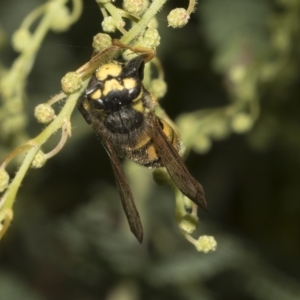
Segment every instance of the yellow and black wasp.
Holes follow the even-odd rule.
[[[85,91],[78,101],[77,107],[85,119],[93,128],[100,137],[101,141],[109,156],[115,179],[125,213],[131,230],[140,243],[143,238],[143,231],[140,217],[134,202],[134,198],[124,174],[119,158],[126,157],[139,164],[150,168],[165,167],[173,181],[182,193],[203,209],[208,210],[203,188],[190,173],[179,155],[180,143],[178,136],[170,125],[155,114],[154,110],[157,103],[156,98],[143,86],[144,64],[153,58],[155,52],[151,50],[146,53],[137,56],[125,63],[117,60],[113,60],[103,64],[94,73]],[[144,52],[144,48],[130,47],[115,41],[119,48],[128,48],[135,52]]]

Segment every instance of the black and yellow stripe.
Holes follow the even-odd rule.
[[[143,136],[138,139],[136,143],[133,147],[124,147],[125,155],[132,160],[146,167],[154,168],[163,166],[160,158],[157,153],[153,139],[150,135],[145,132]],[[177,135],[171,126],[164,120],[160,119],[158,117],[161,128],[166,136],[175,148],[175,149],[179,151],[180,144],[179,139]]]

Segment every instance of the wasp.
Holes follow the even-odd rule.
[[[122,48],[128,48],[137,53],[145,52],[126,62],[122,62],[118,60],[111,60],[101,65],[93,74],[84,93],[78,100],[77,106],[86,121],[95,130],[108,154],[123,207],[131,230],[140,243],[143,238],[143,230],[139,214],[135,204],[133,195],[125,176],[119,158],[126,157],[135,162],[146,167],[152,168],[165,167],[170,177],[180,191],[196,204],[207,211],[208,209],[203,188],[190,173],[178,153],[180,149],[180,140],[174,129],[164,120],[155,114],[155,108],[157,104],[156,98],[147,90],[143,84],[144,69],[145,63],[151,60],[155,54],[153,50],[145,51],[145,48],[131,47],[114,41],[115,46]]]

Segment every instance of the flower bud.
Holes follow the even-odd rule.
[[[35,107],[34,115],[39,123],[46,124],[50,123],[55,117],[55,112],[53,108],[48,104],[39,104],[39,105]]]
[[[180,28],[186,25],[190,17],[190,16],[186,10],[187,9],[181,8],[176,8],[171,11],[167,17],[168,22],[168,26],[175,28]]]
[[[80,89],[82,85],[82,80],[80,76],[75,72],[69,72],[61,79],[62,89],[65,94],[69,94],[74,93]]]
[[[34,168],[40,168],[45,164],[47,160],[46,156],[43,151],[39,150],[35,156],[32,162],[32,163],[31,167]]]

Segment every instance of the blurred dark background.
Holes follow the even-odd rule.
[[[115,300],[156,299],[218,300],[241,299],[245,300],[264,299],[281,300],[300,299],[300,186],[300,139],[299,64],[300,2],[296,0],[261,1],[257,0],[200,0],[187,26],[181,29],[167,28],[166,14],[170,9],[188,5],[182,1],[169,1],[158,15],[160,33],[162,38],[158,53],[164,67],[168,91],[161,104],[172,119],[197,111],[219,109],[232,105],[247,111],[253,102],[259,103],[259,115],[252,128],[238,134],[231,116],[222,120],[226,129],[218,138],[209,132],[206,137],[210,143],[206,150],[191,151],[186,164],[205,189],[210,209],[209,213],[199,212],[200,224],[196,235],[214,235],[218,243],[217,251],[209,254],[198,253],[180,234],[174,216],[174,196],[170,188],[155,186],[150,171],[125,161],[125,169],[143,220],[145,231],[144,243],[140,245],[131,234],[123,214],[107,155],[92,130],[76,110],[72,117],[73,135],[62,151],[39,170],[30,170],[19,192],[14,208],[15,216],[11,227],[0,245],[0,300],[29,299]],[[49,33],[37,55],[36,62],[28,79],[26,113],[30,116],[28,131],[32,138],[44,128],[33,119],[33,108],[59,91],[61,78],[65,73],[76,69],[90,59],[92,37],[101,30],[101,16],[95,1],[85,0],[83,13],[79,21],[65,33]],[[0,1],[0,23],[7,39],[1,50],[1,64],[9,68],[16,56],[9,43],[9,39],[25,16],[44,1],[33,0],[25,1]],[[249,80],[234,80],[241,69]],[[217,116],[207,126],[211,128],[220,121]]]

